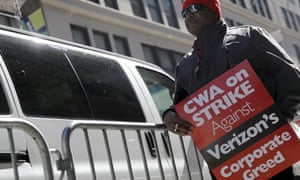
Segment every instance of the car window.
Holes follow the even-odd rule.
[[[0,114],[9,114],[10,112],[9,113],[9,108],[7,100],[5,96],[5,94],[3,90],[2,84],[0,82]]]
[[[28,40],[21,41],[10,37],[9,42],[1,44],[1,52],[15,86],[20,102],[24,114],[31,116],[63,117],[80,118],[91,118],[91,115],[81,87],[70,65],[62,52],[55,48],[43,44]]]
[[[98,119],[120,121],[124,121],[145,122],[145,118],[141,107],[137,97],[133,89],[127,76],[120,66],[116,61],[103,58],[104,57],[89,55],[91,54],[81,54],[74,52],[67,52],[73,65],[77,72],[86,92],[94,117]]]
[[[142,77],[152,97],[161,116],[162,116],[162,114],[169,106],[173,104],[174,84],[174,82],[166,76],[154,71],[138,67],[138,70]]]

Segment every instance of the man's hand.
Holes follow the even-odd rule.
[[[164,116],[164,123],[169,131],[170,131],[179,135],[183,136],[187,135],[191,135],[194,127],[192,124],[185,120],[184,120],[178,116],[176,112],[172,111],[167,111],[165,115]]]

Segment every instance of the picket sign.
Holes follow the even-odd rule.
[[[175,109],[180,116],[189,121],[195,126],[192,136],[195,143],[217,179],[229,179],[260,180],[268,179],[291,165],[299,160],[300,141],[292,128],[286,119],[281,113],[279,109],[248,61],[244,61],[224,73],[176,105]]]

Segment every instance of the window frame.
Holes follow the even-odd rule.
[[[119,8],[117,0],[104,0],[104,2],[107,8],[108,7],[112,8],[118,10],[119,10]]]
[[[104,57],[99,54],[85,54],[72,51],[68,51],[67,54],[78,76],[85,91],[86,97],[89,101],[90,107],[95,119],[98,120],[120,121],[125,122],[129,121],[132,122],[139,122],[143,123],[147,121],[147,118],[144,112],[144,107],[141,105],[140,98],[137,93],[133,83],[124,67],[122,63],[112,58]],[[119,108],[122,112],[122,118],[118,117],[116,113],[112,112],[114,118],[109,118],[108,115],[104,113],[99,115],[97,109],[102,105],[94,105],[98,103],[102,104],[105,101],[94,101],[97,99],[103,99],[107,100],[111,97],[117,97],[113,99],[118,99],[119,107],[124,107],[122,103],[126,104],[126,107],[133,107],[135,113],[134,117],[135,121],[131,120],[127,114],[133,114],[131,113],[125,113],[124,108]],[[95,76],[97,72],[99,72],[99,74],[104,73],[103,71],[99,71],[102,67],[106,71],[111,71],[110,76],[108,74]],[[122,85],[127,87],[120,91],[122,93],[113,93],[114,91],[108,91],[111,90],[120,90]],[[109,103],[116,103],[111,101],[106,101],[105,106],[110,107]],[[86,59],[89,59],[89,63],[87,63],[83,66],[82,62],[86,62]],[[110,108],[109,111],[116,111],[119,109]],[[118,75],[123,77],[123,79],[115,77]],[[90,76],[97,77],[95,78],[85,78]],[[91,71],[85,74],[84,75],[84,71]],[[123,118],[129,118],[126,120],[120,120]],[[105,96],[101,96],[100,94],[106,94]],[[112,81],[108,79],[111,77]],[[106,120],[104,116],[108,117]],[[108,83],[116,85],[114,86]],[[95,88],[97,91],[95,94]],[[118,106],[112,106],[116,108]],[[102,85],[103,89],[100,88]],[[94,73],[92,72],[98,70]],[[85,60],[82,57],[86,58]],[[114,67],[114,69],[110,68]]]
[[[85,0],[93,3],[95,3],[100,4],[100,0]]]
[[[169,26],[172,27],[179,29],[179,25],[175,9],[174,10],[174,5],[172,0],[163,0],[162,4],[163,6],[164,12]],[[169,7],[167,7],[167,4],[169,4]]]
[[[130,56],[131,56],[131,53],[129,43],[127,38],[123,36],[115,35],[113,35],[113,37],[115,45],[115,52],[123,55]],[[122,51],[120,48],[118,47],[122,47]],[[123,51],[124,49],[124,53]],[[122,46],[119,46],[120,45]]]
[[[60,118],[69,118],[73,119],[86,118],[91,118],[91,116],[86,99],[82,91],[82,87],[79,82],[68,60],[61,49],[55,47],[55,45],[51,46],[47,43],[30,39],[20,39],[12,37],[8,46],[9,47],[13,45],[17,48],[22,49],[23,53],[30,54],[26,57],[20,53],[14,53],[14,49],[7,49],[6,53],[2,54],[3,61],[7,69],[10,79],[13,84],[20,107],[20,109],[26,117]],[[26,46],[30,43],[30,48],[21,48]],[[68,106],[63,105],[67,102],[71,104]],[[3,46],[0,48],[8,48]],[[31,53],[28,53],[29,49]],[[67,89],[70,91],[65,91]]]
[[[281,7],[281,11],[283,15],[285,22],[287,26],[287,27],[291,29],[292,27],[289,17],[289,15],[287,9],[286,9],[283,7]]]
[[[244,8],[246,8],[246,5],[244,0],[230,0],[231,2],[240,6]]]
[[[163,24],[164,23],[161,11],[160,5],[158,0],[146,0],[146,2],[150,15],[152,21]],[[153,2],[150,2],[151,1]]]
[[[166,71],[171,75],[174,76],[175,74],[175,69],[177,64],[180,59],[175,58],[181,54],[181,57],[185,56],[184,55],[184,53],[182,53],[167,49],[159,47],[158,47],[144,43],[141,44],[144,56],[145,61],[155,64],[159,66]],[[162,64],[162,59],[160,59],[159,51],[165,51],[169,56],[171,60],[170,64],[171,63],[173,67],[173,69],[167,69],[164,67],[162,67],[163,63]],[[148,57],[146,57],[145,50],[146,49],[148,49],[151,56],[151,59],[148,59]]]
[[[89,35],[88,30],[86,27],[78,25],[72,24],[70,24],[71,36],[72,34],[73,41],[77,43],[86,45],[91,46],[91,43]],[[80,35],[83,35],[84,42],[80,41],[82,40],[78,41],[77,39],[78,39],[74,33],[78,33],[78,32],[83,34]],[[77,32],[74,32],[75,31]]]
[[[108,33],[96,30],[93,30],[94,41],[96,49],[97,48],[102,49],[104,49],[100,47],[96,44],[98,44],[97,42],[97,38],[95,37],[100,36],[103,38],[104,42],[104,46],[105,46],[104,50],[112,51],[112,47],[110,42],[109,35]]]
[[[273,20],[272,14],[271,14],[269,5],[267,1],[265,0],[251,0],[250,3],[251,6],[253,11],[254,12],[259,15],[260,15],[271,20]]]
[[[300,63],[300,46],[295,44],[293,44],[294,49],[296,53],[296,55],[298,59],[298,63]]]
[[[2,90],[4,98],[5,98],[7,107],[8,107],[8,112],[6,113],[0,114],[0,116],[4,116],[9,115],[16,114],[16,111],[15,106],[12,105],[14,100],[12,93],[12,91],[10,90],[12,86],[11,85],[9,82],[12,82],[8,71],[6,67],[1,53],[0,55],[0,69],[2,69],[0,72],[0,90]]]
[[[143,0],[130,0],[130,4],[132,9],[133,15],[143,18],[147,19],[145,18],[147,18],[144,4]]]
[[[142,80],[146,88],[148,93],[152,100],[155,105],[156,109],[158,112],[161,118],[164,111],[165,110],[170,107],[173,103],[174,91],[175,84],[174,79],[171,78],[165,74],[162,73],[154,70],[139,66],[136,66],[136,69]],[[164,104],[160,104],[159,105],[157,100],[161,101],[161,98],[165,98],[165,96],[161,97],[155,99],[148,85],[145,81],[145,79],[143,75],[144,72],[148,73],[152,73],[152,76],[158,77],[159,82],[160,80],[159,84],[152,84],[155,85],[159,85],[163,84],[161,83],[162,81],[166,82],[166,79],[168,82],[166,83],[170,83],[170,87],[166,88],[169,89],[169,94],[168,94],[170,97],[169,101],[171,101],[166,106],[165,102],[166,103],[165,101]],[[164,106],[164,108],[162,109],[158,108],[162,106]],[[162,87],[161,85],[160,87]]]

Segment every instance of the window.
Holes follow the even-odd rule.
[[[147,0],[147,4],[149,9],[152,20],[156,22],[163,23],[162,17],[159,5],[157,0]]]
[[[71,27],[71,31],[73,38],[74,42],[76,42],[81,44],[90,45],[90,42],[88,34],[87,28],[86,28],[79,26],[71,24],[70,27]]]
[[[295,0],[288,0],[289,2],[295,5],[296,4]]]
[[[95,3],[98,3],[99,5],[99,0],[88,0],[86,1],[90,1]]]
[[[177,28],[179,28],[179,27],[176,14],[174,8],[173,4],[171,0],[163,0],[164,11],[167,18],[167,19],[169,26]]]
[[[85,89],[93,114],[96,119],[106,120],[127,121],[141,122],[145,122],[145,118],[139,102],[133,89],[126,75],[118,63],[112,60],[106,59],[102,57],[89,55],[90,54],[81,54],[74,52],[69,51],[68,54],[72,63],[74,66]]]
[[[292,27],[289,19],[287,10],[285,8],[281,7],[281,10],[284,16],[286,24],[288,27],[289,28],[291,29]]]
[[[173,52],[172,53],[176,66],[178,62],[183,58],[184,54],[185,53]]]
[[[299,61],[300,64],[300,50],[299,46],[298,46],[294,44],[295,45],[293,45],[298,59]]]
[[[161,48],[148,45],[144,44],[142,44],[143,52],[144,52],[145,60],[152,63],[157,65],[161,67],[169,73],[169,74],[174,75],[177,62],[182,58],[184,54]]]
[[[0,15],[0,24],[7,26],[12,26],[11,19],[10,18],[6,16]]]
[[[11,27],[20,28],[21,23],[16,17],[14,13],[15,12],[6,12],[7,9],[4,10],[6,11],[1,11],[0,20],[0,24],[3,25]],[[1,8],[1,6],[2,5],[0,5],[0,10]],[[3,8],[5,8],[5,6],[2,7]],[[0,4],[1,4],[2,3],[4,2],[1,2]],[[8,2],[11,3],[13,2]],[[6,3],[8,3],[7,1]]]
[[[289,11],[288,11],[290,18],[292,22],[293,28],[294,30],[298,31],[298,26],[296,20],[296,18],[293,12]]]
[[[144,18],[146,18],[146,16],[144,7],[143,0],[130,0],[131,5],[133,12],[134,15],[137,16]]]
[[[163,75],[156,72],[152,71],[142,68],[138,68],[138,70],[142,77],[150,93],[159,112],[162,117],[163,112],[171,105],[173,104],[174,86],[174,82],[167,77]]]
[[[299,26],[298,26],[300,30],[300,27],[300,16],[296,14],[295,15],[296,19],[298,23],[297,23]]]
[[[246,6],[244,0],[239,0],[239,5],[244,8],[246,8]]]
[[[116,52],[120,54],[126,55],[127,56],[131,56],[131,55],[127,39],[125,37],[117,36],[115,34],[114,39],[116,48]]]
[[[118,7],[117,0],[105,0],[105,2],[106,6],[116,9],[120,9]]]
[[[102,49],[110,51],[112,51],[111,45],[109,39],[108,34],[103,32],[95,31],[93,31],[96,47]]]
[[[269,8],[269,6],[266,0],[251,0],[250,4],[251,4],[253,11],[257,14],[259,14],[271,20],[272,20],[272,18]]]
[[[281,7],[281,10],[285,19],[286,25],[287,25],[289,29],[294,29],[292,30],[299,31],[300,29],[300,20],[299,16],[290,11],[285,9],[286,8]]]
[[[156,64],[155,58],[156,60],[155,52],[155,48],[153,46],[143,45],[142,46],[144,54],[145,60],[151,63]]]
[[[176,63],[172,56],[172,52],[165,49],[160,48],[156,48],[156,52],[158,57],[159,57],[160,61],[160,66],[167,70],[167,71],[171,72],[175,69]]]
[[[10,36],[9,43],[0,45],[3,53],[3,57],[16,89],[17,94],[24,114],[31,116],[60,117],[65,118],[91,118],[91,116],[86,99],[83,93],[82,88],[64,54],[56,48],[50,48],[50,46],[39,43],[33,43],[35,41],[14,39]]]
[[[9,114],[10,112],[9,113],[9,108],[7,100],[5,96],[5,94],[1,83],[0,86],[0,114]]]
[[[246,6],[244,0],[230,0],[231,2],[240,6],[244,8],[246,8]]]

